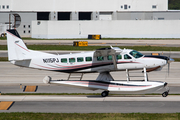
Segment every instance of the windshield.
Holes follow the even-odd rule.
[[[136,58],[139,58],[143,56],[143,54],[141,54],[141,53],[134,50],[130,52],[130,56],[131,55]]]

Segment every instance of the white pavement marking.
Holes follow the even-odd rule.
[[[1,95],[0,97],[0,101],[180,101],[180,96],[170,95],[166,97],[163,97],[159,95],[153,96],[148,96],[138,97],[134,96],[130,97],[119,96],[115,97],[105,97],[105,98],[98,96],[64,96],[44,95]]]

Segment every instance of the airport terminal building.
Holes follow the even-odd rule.
[[[168,0],[37,0],[1,0],[0,5],[0,30],[1,34],[6,28],[16,28],[22,37],[43,38],[47,39],[54,38],[87,38],[89,34],[100,34],[104,38],[180,38],[180,11],[174,10],[168,10]]]

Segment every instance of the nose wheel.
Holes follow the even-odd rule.
[[[104,97],[108,96],[109,92],[110,91],[103,91],[101,94],[102,97]]]
[[[169,92],[167,91],[166,91],[163,93],[162,94],[163,97],[167,97]]]
[[[163,94],[162,92],[162,97],[167,97],[169,93],[169,87],[166,87],[165,86],[166,90]]]

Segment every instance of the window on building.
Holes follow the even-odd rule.
[[[77,62],[83,62],[84,61],[83,57],[78,57],[77,60]]]
[[[24,25],[23,27],[25,28],[27,26]]]
[[[86,57],[86,61],[92,61],[92,57]]]
[[[131,7],[132,6],[129,6],[129,10]]]
[[[124,9],[127,9],[128,6],[126,5],[124,5]]]
[[[123,6],[120,7],[123,8]]]
[[[5,5],[3,5],[2,8],[5,9]]]
[[[79,12],[79,20],[91,20],[91,12]]]
[[[124,59],[131,59],[131,57],[129,55],[125,54],[124,57]]]
[[[7,5],[6,8],[9,9],[9,5]]]
[[[30,33],[30,29],[28,32]]]
[[[70,16],[71,12],[58,12],[58,20],[70,20]]]
[[[158,18],[158,20],[164,20],[164,18]]]
[[[152,5],[152,8],[155,9],[156,9],[157,6],[156,5]]]
[[[23,32],[26,33],[26,31]]]
[[[61,62],[63,63],[67,63],[67,58],[61,58]]]
[[[37,12],[37,20],[49,20],[49,16],[50,12]]]
[[[30,28],[30,25],[28,25],[28,28]]]
[[[122,57],[121,55],[116,55],[116,59],[118,60],[123,58]]]
[[[102,56],[98,56],[97,59],[97,61],[103,61],[104,59],[104,57]]]
[[[108,56],[107,57],[108,60],[112,60],[112,55],[110,55]]]

